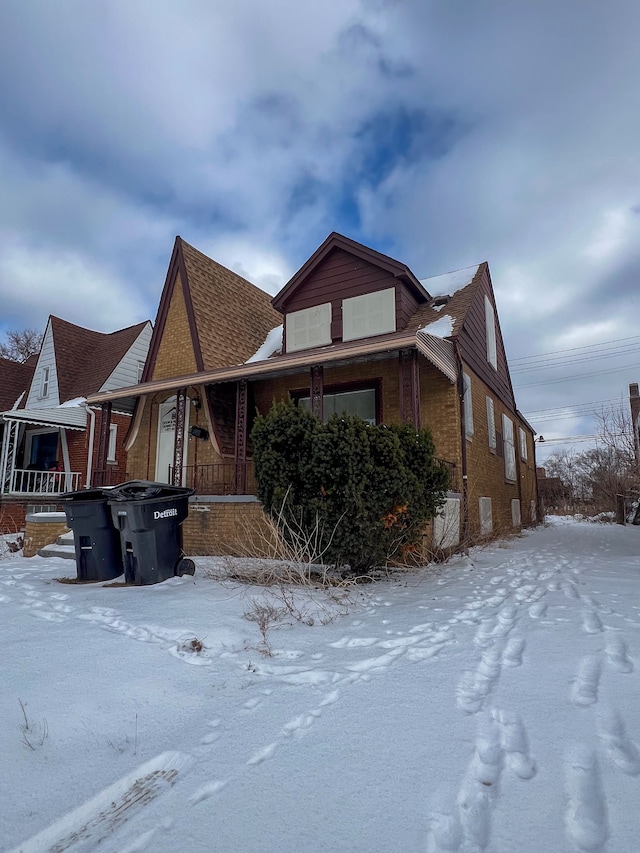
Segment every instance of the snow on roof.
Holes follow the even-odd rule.
[[[480,265],[475,265],[443,274],[423,279],[420,279],[420,283],[436,298],[440,295],[452,295],[466,286],[471,283]]]
[[[424,326],[419,330],[436,337],[443,338],[450,337],[453,333],[454,320],[449,314],[445,314],[433,322]]]
[[[71,399],[60,404],[60,408],[67,407],[73,407],[82,405],[86,403],[86,397],[77,397],[72,399]]]
[[[245,363],[256,362],[266,360],[275,353],[280,353],[282,349],[283,323],[269,331],[264,342],[259,348]]]

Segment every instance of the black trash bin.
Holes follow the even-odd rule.
[[[135,480],[113,487],[110,491],[108,500],[114,527],[118,530],[123,558],[125,582],[140,585],[153,584],[177,575],[194,574],[195,566],[192,560],[183,557],[181,525],[188,515],[188,498],[195,490],[151,481]]]
[[[63,504],[68,526],[73,532],[77,574],[78,580],[87,581],[111,580],[123,574],[123,561],[119,534],[114,526],[110,509],[107,502],[109,491],[95,488],[64,493],[59,499]]]

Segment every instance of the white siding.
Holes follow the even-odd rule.
[[[348,341],[396,331],[395,294],[395,288],[389,288],[384,290],[349,298],[343,300],[343,340]]]
[[[52,328],[50,321],[46,329],[41,349],[25,407],[33,409],[41,409],[60,405],[54,345]],[[44,370],[47,366],[49,370],[49,382],[48,393],[46,397],[41,397],[41,392]]]
[[[113,390],[138,384],[138,362],[145,362],[150,344],[152,328],[149,321],[127,352],[99,390],[101,392]]]

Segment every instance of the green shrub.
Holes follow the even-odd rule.
[[[259,499],[272,518],[284,520],[283,536],[291,529],[320,533],[321,546],[318,550],[327,562],[360,573],[394,560],[403,560],[416,548],[425,526],[443,503],[449,479],[447,469],[434,459],[434,445],[428,429],[416,431],[408,425],[372,426],[354,416],[332,416],[325,425],[303,408],[281,403],[275,405],[266,416],[258,416],[251,435]]]

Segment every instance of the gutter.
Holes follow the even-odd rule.
[[[85,404],[85,407],[90,417],[89,444],[87,462],[87,470],[85,488],[90,488],[92,474],[93,452],[95,428],[95,413],[89,405]]]

